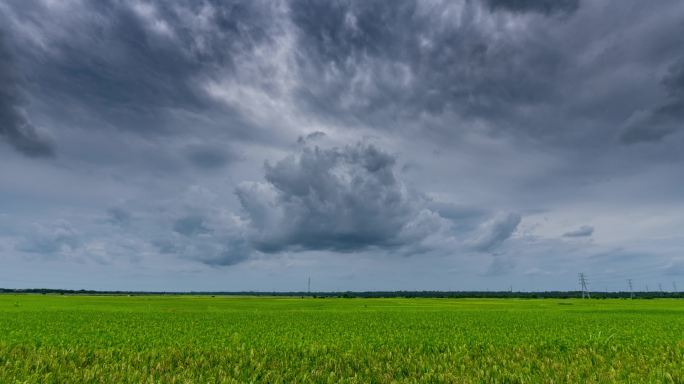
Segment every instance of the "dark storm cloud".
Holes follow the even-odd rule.
[[[589,237],[593,235],[594,231],[594,227],[587,225],[585,225],[575,230],[569,231],[563,234],[563,237]]]
[[[406,0],[395,2],[390,6],[381,1],[339,2],[296,1],[292,3],[292,18],[299,31],[299,45],[305,59],[301,62],[305,78],[310,78],[300,92],[301,100],[307,100],[310,110],[347,119],[353,116],[381,126],[389,120],[412,118],[424,115],[442,115],[450,112],[473,118],[499,119],[512,114],[519,108],[532,106],[552,100],[558,92],[554,78],[560,74],[566,62],[566,52],[543,36],[522,30],[518,34],[495,31],[478,22],[481,13],[486,11],[479,2],[447,3],[432,7],[424,3]],[[501,124],[501,129],[509,128],[510,124]]]
[[[439,216],[424,209],[425,201],[420,195],[411,191],[398,179],[394,169],[396,161],[394,157],[374,146],[360,143],[355,145],[329,149],[307,146],[273,165],[266,164],[265,173],[266,183],[244,183],[237,189],[237,194],[252,226],[251,240],[260,251],[275,252],[286,249],[352,251],[371,247],[388,248],[402,246],[426,236],[431,225],[440,225]]]
[[[493,10],[501,9],[513,12],[534,12],[541,13],[546,15],[571,13],[576,11],[580,5],[579,0],[486,0],[486,2]]]
[[[50,141],[39,135],[29,120],[24,109],[25,103],[20,77],[11,53],[5,41],[5,32],[0,28],[0,138],[4,140],[18,151],[28,156],[35,157],[50,157],[55,153]]]
[[[684,118],[684,59],[681,59],[669,68],[669,73],[662,79],[662,84],[667,91],[667,100],[662,104],[652,109],[636,111],[628,121],[620,137],[623,143],[628,144],[632,144],[640,142],[656,142],[673,133],[682,129]]]
[[[169,112],[173,110],[196,113],[220,110],[215,102],[208,97],[201,85],[219,71],[230,73],[235,67],[235,57],[270,39],[274,33],[268,7],[252,2],[186,1],[171,2],[104,1],[84,2],[76,9],[67,4],[60,6],[33,1],[17,4],[12,8],[14,23],[32,26],[32,35],[20,35],[21,29],[10,31],[14,40],[23,42],[17,48],[25,72],[32,76],[34,97],[44,100],[59,100],[59,106],[46,102],[51,114],[69,124],[88,124],[95,129],[119,129],[154,135],[179,129],[177,119]],[[31,42],[30,38],[37,38],[47,47]],[[231,129],[247,129],[234,124]]]

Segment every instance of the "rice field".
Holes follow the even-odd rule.
[[[544,299],[337,299],[241,297],[0,295],[0,383],[380,383],[403,382],[485,383],[684,383],[684,300],[566,300]]]

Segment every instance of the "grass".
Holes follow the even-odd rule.
[[[684,300],[631,300],[401,299],[332,299],[145,296],[138,297],[106,296],[0,295],[0,383],[78,383],[82,382],[143,383],[181,383],[254,382],[283,383],[312,382],[385,383],[394,382],[513,383],[649,382],[684,383]]]

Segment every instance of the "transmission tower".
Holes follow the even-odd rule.
[[[587,287],[587,282],[588,282],[584,273],[580,273],[578,274],[579,278],[579,282],[581,287],[582,295],[583,300],[586,297],[590,298],[590,294]]]
[[[675,281],[673,281],[672,284],[673,288],[673,292],[676,293],[678,293],[677,286]]]
[[[660,282],[658,285],[661,297],[663,294],[663,290],[662,285]]]
[[[310,296],[311,290],[311,279],[309,276],[308,278],[307,292]]]
[[[633,288],[632,279],[627,279],[628,285],[629,285],[630,293],[630,299],[633,299]]]

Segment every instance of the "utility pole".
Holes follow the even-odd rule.
[[[633,299],[633,290],[632,279],[627,279],[628,285],[629,285],[630,293],[630,299]]]
[[[581,287],[582,295],[582,299],[586,297],[590,298],[590,294],[588,291],[587,285],[587,281],[586,277],[584,273],[579,273],[579,282]]]

